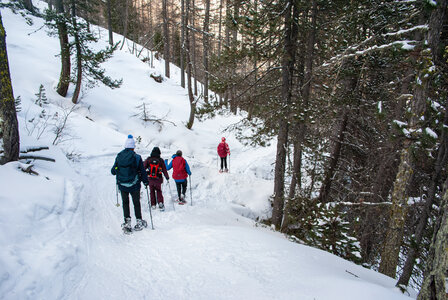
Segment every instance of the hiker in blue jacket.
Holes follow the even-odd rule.
[[[141,156],[134,152],[135,142],[132,135],[129,135],[125,142],[125,149],[118,153],[111,171],[112,175],[116,175],[116,181],[122,197],[124,218],[125,222],[122,224],[123,230],[129,232],[132,230],[131,223],[129,196],[130,193],[131,195],[134,207],[135,216],[137,220],[134,230],[138,231],[147,226],[147,222],[142,218],[140,199],[140,190],[141,186],[140,182],[143,182],[146,187],[148,184],[148,179],[143,164]]]

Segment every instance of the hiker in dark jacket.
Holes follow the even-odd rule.
[[[172,157],[172,161],[167,165],[167,170],[173,169],[172,178],[175,180],[177,189],[178,197],[179,204],[186,204],[185,196],[187,188],[187,178],[191,173],[190,168],[186,160],[182,156],[182,151],[178,150]]]
[[[140,182],[143,182],[147,187],[148,183],[148,179],[143,164],[141,156],[134,152],[135,142],[132,135],[129,135],[125,143],[125,149],[120,152],[117,156],[114,164],[111,170],[112,175],[116,175],[116,181],[122,197],[124,218],[125,222],[122,226],[124,230],[132,231],[129,201],[129,194],[131,194],[134,207],[135,216],[137,220],[134,230],[141,230],[148,225],[142,218],[140,199],[140,190],[141,186]]]
[[[163,198],[161,186],[163,182],[163,175],[169,181],[169,176],[167,170],[164,160],[161,157],[161,152],[158,147],[154,147],[150,156],[143,163],[144,168],[147,172],[150,190],[151,205],[154,210],[156,207],[156,203],[158,203],[160,210],[164,210],[164,198]]]

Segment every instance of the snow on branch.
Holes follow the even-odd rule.
[[[378,35],[374,35],[366,39],[358,44],[353,45],[349,47],[341,54],[335,56],[331,58],[326,62],[322,64],[322,67],[326,67],[341,61],[346,58],[360,56],[376,51],[390,48],[396,46],[400,46],[404,50],[410,50],[414,49],[418,41],[414,40],[405,39],[391,42],[379,45],[374,45],[364,49],[365,50],[358,50],[363,46],[380,38],[398,37],[402,35],[411,33],[417,30],[421,30],[424,31],[428,30],[428,25],[420,25],[410,28],[384,34]]]

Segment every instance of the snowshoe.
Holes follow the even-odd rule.
[[[146,221],[141,219],[137,219],[137,222],[135,226],[134,225],[134,230],[137,231],[141,231],[142,229],[147,227],[147,223]]]
[[[126,218],[125,222],[121,225],[122,229],[124,234],[130,234],[132,233],[131,218]]]

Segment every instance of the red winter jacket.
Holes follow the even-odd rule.
[[[217,149],[218,155],[223,158],[227,156],[230,152],[228,144],[224,142],[222,142],[218,145]]]
[[[186,179],[188,176],[188,174],[186,170],[186,162],[184,158],[180,156],[177,156],[173,158],[172,163],[173,173],[172,175],[173,179],[178,180]]]

